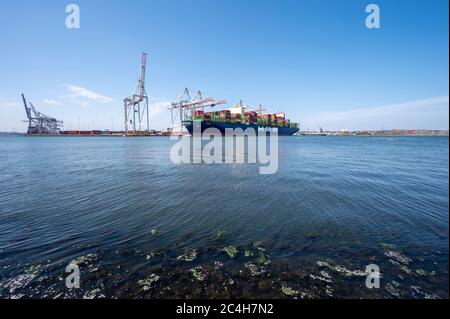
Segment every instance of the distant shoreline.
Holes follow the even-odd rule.
[[[449,137],[449,130],[431,130],[419,129],[417,130],[396,130],[374,131],[302,131],[292,136],[311,136],[315,137],[324,136],[345,136],[384,137],[403,137],[407,136],[416,137]],[[37,134],[29,135],[22,132],[0,132],[0,136],[34,136],[32,137],[40,136],[63,137],[123,137],[125,133],[115,132],[113,134],[109,134],[106,130],[101,134],[59,134],[55,135]],[[155,131],[148,135],[133,135],[133,137],[159,137],[170,136],[170,132],[165,131],[163,132]]]
[[[437,136],[449,137],[449,130],[427,130],[421,129],[419,130],[396,130],[374,131],[311,131],[306,131],[300,132],[296,135],[303,136],[376,136],[391,137],[416,136],[416,137],[420,136],[425,137],[432,136],[436,137]]]
[[[111,135],[28,135],[25,133],[20,133],[6,134],[0,133],[1,137],[7,136],[14,137],[12,136],[18,137],[16,136],[25,137],[48,137],[61,138],[68,137],[66,138],[75,137],[95,137],[114,138],[114,137],[118,138],[127,137],[127,138],[134,137],[146,138],[153,137],[171,137],[168,135],[163,135],[133,136]],[[448,139],[449,135],[448,134],[444,135],[443,134],[427,135],[380,135],[382,134],[375,135],[353,134],[333,134],[329,135],[317,134],[308,134],[304,135],[300,134],[298,135],[294,135],[290,137],[447,137]]]

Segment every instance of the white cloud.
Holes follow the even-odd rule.
[[[58,101],[50,99],[44,99],[44,103],[50,105],[59,105],[60,103]]]
[[[85,107],[89,105],[87,102],[81,101],[76,99],[72,99],[72,100],[74,103]]]
[[[168,109],[168,108],[171,104],[171,102],[167,101],[158,101],[158,102],[150,104],[149,105],[149,115],[150,119],[152,119],[156,117],[162,112]]]
[[[418,108],[434,106],[444,106],[449,104],[449,96],[443,96],[434,98],[418,100],[397,104],[388,105],[379,107],[369,108],[365,108],[347,111],[339,112],[327,112],[321,114],[324,116],[336,120],[351,119],[368,118],[366,117],[386,116],[401,111],[405,111]]]
[[[430,116],[437,113],[448,113],[449,101],[449,95],[426,99],[417,100],[401,103],[369,108],[361,108],[347,111],[327,112],[319,112],[303,120],[303,127],[307,126],[314,127],[319,123],[329,129],[339,129],[350,126],[354,129],[366,128],[373,125],[373,128],[379,128],[385,123],[391,125],[396,125],[401,128],[408,120],[409,125],[414,125],[421,126],[420,120],[420,116]],[[413,124],[414,121],[418,124]]]
[[[20,105],[20,102],[19,102],[15,99],[12,98],[0,97],[0,107],[16,107]]]
[[[107,103],[114,101],[114,99],[101,94],[97,93],[86,88],[81,87],[73,85],[63,85],[69,92],[70,94],[66,96],[69,97],[83,105],[87,105],[87,102],[81,102],[76,99],[81,98],[82,98],[90,100],[104,104]]]

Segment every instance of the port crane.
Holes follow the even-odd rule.
[[[23,93],[22,98],[28,120],[25,122],[28,122],[28,127],[27,134],[47,134],[51,135],[54,134],[58,134],[61,129],[63,125],[63,121],[60,121],[55,118],[46,115],[36,110],[36,109],[32,103],[27,101]]]
[[[317,125],[319,128],[319,133],[324,133],[324,129],[323,128],[318,122]]]
[[[142,130],[141,126],[143,120],[146,120],[146,131],[149,132],[149,111],[148,98],[145,87],[145,81],[146,69],[147,55],[144,51],[141,58],[141,67],[140,76],[135,88],[133,95],[125,98],[124,101],[124,105],[125,119],[124,123],[125,127],[125,132],[127,133],[131,131],[136,132]]]
[[[187,87],[180,96],[176,102],[173,102],[169,108],[171,112],[171,126],[172,134],[177,133],[183,133],[183,121],[187,118],[193,116],[193,111],[198,109],[203,110],[208,107],[214,107],[218,105],[225,104],[227,100],[217,100],[211,97],[203,98],[201,91],[198,91],[195,96],[191,97],[191,92]]]
[[[259,114],[263,114],[263,113],[267,112],[267,109],[260,104],[259,107],[258,106],[257,108],[250,110]]]

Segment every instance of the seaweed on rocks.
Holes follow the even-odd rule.
[[[359,259],[329,258],[304,258],[295,263],[288,263],[275,257],[268,259],[274,253],[266,248],[262,242],[256,241],[244,246],[228,246],[224,248],[213,246],[190,248],[182,247],[154,250],[149,253],[130,248],[124,256],[124,251],[112,252],[99,252],[81,255],[69,262],[79,266],[81,271],[81,288],[68,290],[64,283],[66,277],[65,268],[67,261],[30,264],[0,280],[0,296],[8,298],[206,298],[422,298],[445,298],[448,294],[448,287],[443,281],[448,278],[448,272],[442,271],[441,264],[435,266],[433,256],[416,256],[412,257],[396,253],[390,248]],[[380,265],[383,273],[380,289],[366,289],[365,284],[366,279],[365,264],[373,262]]]
[[[197,251],[196,249],[186,249],[183,254],[177,257],[177,260],[185,261],[190,262],[194,261],[197,257],[198,252]]]
[[[224,248],[223,247],[223,251],[225,251],[231,258],[235,258],[239,251],[238,250],[235,246],[228,246]]]

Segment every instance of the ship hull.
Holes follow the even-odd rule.
[[[202,121],[200,122],[202,134],[206,129],[211,128],[215,128],[219,130],[223,136],[225,133],[225,129],[235,129],[239,128],[245,131],[245,130],[249,128],[253,128],[257,135],[262,133],[266,133],[275,129],[277,129],[279,136],[290,136],[298,132],[300,130],[297,128],[284,127],[272,126],[260,126],[256,124],[246,124],[234,123],[220,122],[206,121]],[[191,121],[185,121],[184,125],[188,131],[192,136],[194,128],[194,123]]]

